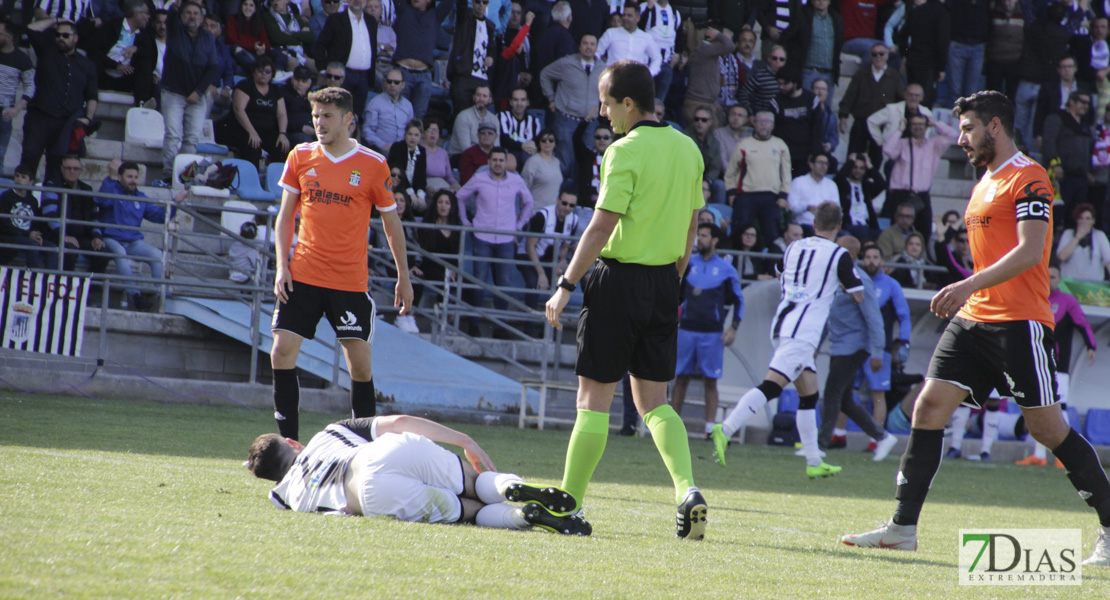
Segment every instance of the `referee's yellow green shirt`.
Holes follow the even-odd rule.
[[[622,215],[600,256],[626,263],[649,265],[663,265],[677,262],[686,253],[687,235],[693,212],[705,206],[701,184],[704,167],[701,153],[692,139],[665,123],[640,121],[626,136],[612,144],[605,152],[601,168],[598,208]]]

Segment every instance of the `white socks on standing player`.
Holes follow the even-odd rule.
[[[796,412],[796,425],[798,429],[803,451],[806,457],[807,466],[819,466],[822,462],[818,445],[818,430],[816,420],[816,409],[801,409]]]
[[[950,448],[955,448],[962,451],[962,444],[966,431],[967,423],[970,417],[971,408],[962,405],[955,410],[951,419],[951,425],[952,431]]]
[[[983,416],[983,428],[981,448],[981,452],[989,453],[993,444],[999,438],[999,425],[1001,418],[1001,412],[998,410],[986,410]]]
[[[519,507],[504,503],[492,503],[483,507],[477,512],[475,520],[477,526],[506,529],[528,529],[532,527],[525,519]]]
[[[510,484],[517,483],[524,483],[523,479],[516,474],[487,471],[482,473],[478,474],[475,484],[475,491],[479,500],[486,504],[493,504],[506,501],[505,491]]]
[[[744,394],[723,422],[721,427],[726,438],[731,438],[760,409],[768,403],[768,399],[758,387],[753,387]]]

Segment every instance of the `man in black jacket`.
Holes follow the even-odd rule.
[[[496,34],[496,27],[485,16],[489,0],[473,0],[473,4],[468,8],[466,0],[458,0],[456,6],[456,28],[451,53],[448,60],[448,73],[455,113],[472,106],[474,90],[479,86],[491,84],[495,59],[501,52],[501,40]]]
[[[350,0],[345,11],[330,15],[326,21],[315,46],[315,65],[325,66],[332,62],[339,62],[345,64],[346,74],[342,87],[351,93],[356,114],[361,114],[364,109],[374,76],[373,68],[376,63],[377,39],[378,24],[376,18],[364,12],[368,0]]]
[[[808,156],[821,150],[822,134],[820,127],[822,122],[819,118],[820,102],[813,93],[801,88],[801,75],[798,70],[789,67],[781,70],[777,73],[780,92],[772,102],[771,109],[775,116],[774,136],[783,140],[790,149],[792,168],[792,177],[796,178],[809,173]]]
[[[1043,164],[1053,171],[1064,204],[1063,223],[1065,228],[1075,227],[1073,209],[1079,204],[1087,201],[1091,160],[1094,139],[1091,128],[1087,123],[1086,117],[1091,111],[1093,94],[1077,90],[1069,95],[1065,110],[1058,110],[1046,118],[1043,125]]]
[[[862,152],[848,155],[844,166],[834,179],[838,189],[843,218],[841,228],[864,242],[876,239],[880,233],[877,216],[872,203],[875,197],[886,189],[886,182],[878,171],[872,165],[867,154]]]
[[[136,42],[138,34],[145,28],[150,20],[151,12],[143,0],[128,0],[124,5],[125,17],[111,21],[96,31],[86,50],[97,65],[99,88],[130,92],[135,92],[135,70],[132,60],[138,49]]]
[[[1090,97],[1096,97],[1095,89],[1090,83],[1077,79],[1077,60],[1071,56],[1065,56],[1058,61],[1056,72],[1058,76],[1053,81],[1041,86],[1037,97],[1036,110],[1034,114],[1033,133],[1038,147],[1043,151],[1043,131],[1045,122],[1048,116],[1062,110],[1070,110],[1069,103],[1070,96],[1075,93],[1080,92]],[[1084,125],[1093,125],[1093,111],[1087,110],[1081,116]],[[1043,164],[1047,165],[1050,158],[1046,153]]]
[[[905,24],[897,37],[902,54],[905,58],[906,73],[908,83],[918,83],[923,87],[925,94],[923,105],[932,109],[936,101],[937,84],[945,79],[950,41],[951,20],[948,10],[939,0],[913,0],[913,6],[907,9]]]
[[[73,250],[103,252],[105,248],[100,229],[93,222],[97,220],[98,212],[93,196],[68,194],[60,196],[53,192],[45,192],[42,199],[42,213],[44,217],[60,218],[62,211],[61,206],[65,206],[65,227],[63,231],[60,222],[50,222],[49,226],[53,232],[53,241],[58,245],[65,244],[66,252],[63,265],[65,270],[73,271],[80,253]],[[91,193],[92,188],[80,180],[82,168],[81,160],[76,156],[68,156],[61,160],[61,183],[47,182],[44,187],[68,188]],[[108,262],[106,258],[90,257],[90,270],[95,273],[104,272]]]
[[[801,12],[799,16],[782,35],[780,43],[786,47],[790,61],[802,67],[802,87],[807,90],[811,89],[813,81],[819,79],[825,80],[829,86],[829,98],[834,97],[836,84],[840,76],[840,55],[844,40],[844,21],[837,11],[829,9],[830,0],[812,0]]]

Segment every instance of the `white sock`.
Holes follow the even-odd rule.
[[[822,462],[817,440],[818,432],[816,421],[816,409],[803,409],[796,412],[796,424],[800,437],[804,454],[805,454],[808,466],[819,466]]]
[[[515,483],[523,483],[523,479],[516,474],[487,471],[478,475],[475,484],[475,490],[479,500],[488,505],[503,502],[507,500],[504,492],[509,485]]]
[[[983,425],[983,431],[981,448],[981,452],[985,452],[989,453],[994,442],[998,439],[999,431],[999,423],[1001,419],[1001,411],[988,411],[984,412]]]
[[[1046,459],[1046,447],[1038,442],[1034,442],[1034,449],[1033,453],[1036,458],[1042,461]]]
[[[847,432],[847,430],[846,429],[838,428],[834,428],[833,432],[833,436],[842,437],[846,436]]]
[[[756,415],[758,410],[767,404],[768,400],[760,389],[757,387],[749,390],[744,394],[728,415],[722,424],[723,428],[723,432],[727,438],[731,438],[750,418]]]
[[[532,526],[525,520],[519,508],[505,503],[491,503],[481,508],[476,515],[476,524],[483,527],[507,529],[527,529]]]
[[[969,419],[971,411],[970,407],[965,406],[961,406],[956,409],[951,419],[952,433],[951,443],[950,447],[962,450],[962,444],[966,431],[966,426]]]
[[[706,435],[707,434],[711,433],[715,424],[715,423],[708,421],[707,421],[704,428],[705,430]]]

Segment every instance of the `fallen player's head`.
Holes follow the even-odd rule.
[[[301,447],[296,441],[285,438],[277,434],[271,433],[258,436],[251,445],[248,454],[248,468],[256,477],[273,481],[280,482],[291,467]]]

